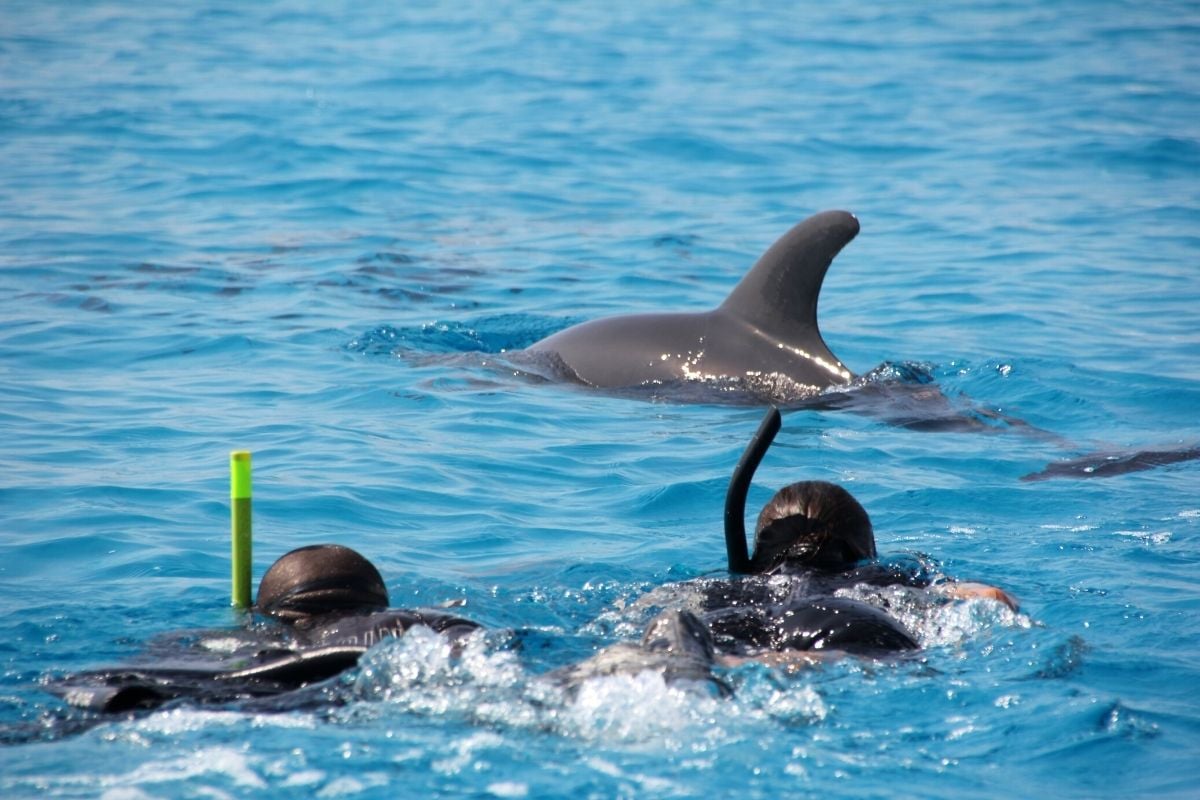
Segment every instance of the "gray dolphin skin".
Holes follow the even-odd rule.
[[[732,694],[732,688],[711,672],[718,656],[708,627],[689,610],[669,610],[661,613],[648,624],[640,644],[623,642],[611,645],[585,661],[554,670],[546,676],[572,691],[577,690],[584,681],[602,676],[633,675],[645,672],[658,672],[667,684],[690,683],[704,686],[724,698]]]
[[[781,375],[815,390],[847,384],[855,377],[824,343],[817,325],[817,301],[824,278],[835,256],[859,233],[859,222],[846,211],[824,211],[795,225],[764,253],[717,309],[697,313],[652,313],[598,319],[565,329],[530,346],[529,351],[556,355],[583,383],[602,388],[630,387],[654,382],[719,378],[750,378]]]

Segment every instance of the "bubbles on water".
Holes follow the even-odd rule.
[[[148,746],[157,741],[176,738],[189,733],[214,729],[242,727],[247,725],[255,729],[313,729],[317,720],[310,714],[250,714],[229,710],[208,710],[192,708],[171,708],[128,722],[119,722],[102,730],[101,738],[113,742],[123,742]]]
[[[452,746],[453,751],[445,757],[433,762],[432,766],[435,771],[446,775],[457,774],[467,767],[476,760],[478,752],[498,748],[504,744],[503,738],[495,733],[487,731],[479,731],[457,740]]]
[[[681,609],[699,613],[703,611],[703,592],[704,578],[700,580],[654,586],[647,589],[630,602],[622,601],[601,612],[594,620],[584,625],[580,632],[597,635],[609,635],[626,639],[639,637],[648,621],[658,612],[667,608]]]
[[[666,681],[660,669],[600,674],[566,684],[553,675],[529,673],[514,652],[497,648],[486,635],[471,636],[460,649],[424,628],[413,628],[405,637],[381,644],[365,655],[358,669],[343,680],[344,699],[350,702],[342,714],[355,718],[401,713],[458,720],[487,728],[536,730],[588,741],[656,747],[671,751],[703,752],[732,736],[746,724],[805,725],[824,719],[829,710],[816,689],[802,676],[786,677],[758,664],[732,669],[727,677],[739,687],[733,698],[724,697],[707,681]],[[474,750],[488,745],[486,738],[460,741],[462,752],[445,758],[437,769],[453,769],[455,764],[471,760]]]
[[[426,715],[456,717],[477,724],[547,730],[574,737],[640,741],[686,728],[690,722],[709,722],[714,702],[702,693],[667,685],[660,673],[652,671],[587,679],[570,689],[546,677],[528,673],[513,652],[493,649],[485,636],[472,636],[459,651],[434,632],[414,627],[404,638],[379,646],[366,655],[357,673],[347,683],[353,699],[379,702],[393,710]]]
[[[526,675],[515,655],[507,651],[493,651],[489,649],[486,636],[479,634],[469,637],[461,645],[448,642],[445,638],[422,626],[409,629],[404,637],[385,642],[369,651],[360,662],[359,669],[346,679],[347,688],[352,699],[379,701],[412,712],[431,715],[453,714],[481,721],[491,721],[495,716],[506,722],[507,711],[495,705],[492,698],[496,695],[516,697],[525,691]]]
[[[1028,617],[995,600],[982,598],[964,599],[952,599],[927,590],[901,586],[878,587],[863,584],[838,591],[838,595],[860,600],[880,608],[900,621],[923,648],[954,646],[960,646],[993,628],[1030,627],[1033,623]]]
[[[1104,711],[1097,727],[1104,732],[1128,739],[1156,738],[1160,731],[1156,724],[1144,718],[1138,713],[1117,701]]]
[[[857,384],[866,385],[874,383],[897,383],[917,385],[933,384],[935,380],[932,364],[907,361],[905,362],[884,362],[859,378]]]
[[[739,668],[731,678],[736,684],[736,693],[743,708],[756,710],[764,716],[786,727],[808,725],[825,719],[830,712],[827,704],[815,687],[804,677],[788,677],[780,672],[760,664],[751,663]]]
[[[561,733],[581,738],[623,742],[656,740],[675,745],[689,737],[688,733],[702,734],[720,713],[722,702],[687,684],[676,684],[668,686],[660,672],[650,670],[637,673],[601,676],[584,680],[575,692],[568,694],[568,700],[557,716],[557,729]]]

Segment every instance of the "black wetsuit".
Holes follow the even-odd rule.
[[[918,644],[901,623],[882,610],[860,601],[834,595],[835,591],[857,585],[926,587],[932,583],[926,566],[918,559],[908,557],[862,563],[845,571],[834,571],[784,567],[772,576],[755,575],[705,583],[702,590],[701,617],[711,630],[720,651],[742,655],[766,651],[834,649],[864,655],[917,649]]]
[[[200,704],[219,704],[281,696],[334,677],[354,665],[370,647],[386,638],[403,636],[413,626],[424,625],[456,642],[481,626],[469,620],[436,610],[392,610],[365,614],[306,619],[288,627],[281,625],[263,630],[208,631],[173,637],[174,648],[161,639],[137,663],[75,675],[48,687],[72,705],[103,712],[118,712],[153,708],[178,699]],[[233,641],[220,656],[204,646],[205,642]]]
[[[772,651],[795,650],[838,650],[861,655],[873,655],[916,649],[919,645],[900,622],[878,608],[854,599],[831,596],[807,598],[760,608],[745,607],[716,610],[705,615],[704,620],[712,632],[714,640],[723,652],[745,655]]]

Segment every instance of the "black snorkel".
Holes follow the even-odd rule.
[[[747,574],[750,570],[750,559],[744,522],[745,508],[748,492],[754,473],[781,427],[781,417],[777,408],[771,405],[733,472],[727,493],[724,514],[724,526],[729,572]]]

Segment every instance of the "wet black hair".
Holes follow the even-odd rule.
[[[278,559],[265,573],[259,585],[256,608],[262,613],[292,623],[304,619],[335,613],[367,613],[387,609],[389,602],[387,591],[379,572],[365,557],[348,547],[332,544],[305,546],[291,551]]]
[[[841,570],[850,568],[860,561],[877,556],[872,525],[866,510],[844,487],[824,481],[804,481],[791,484],[779,490],[761,511],[756,527],[754,555],[750,564],[750,572],[760,573],[774,570],[785,563],[826,570]]]

